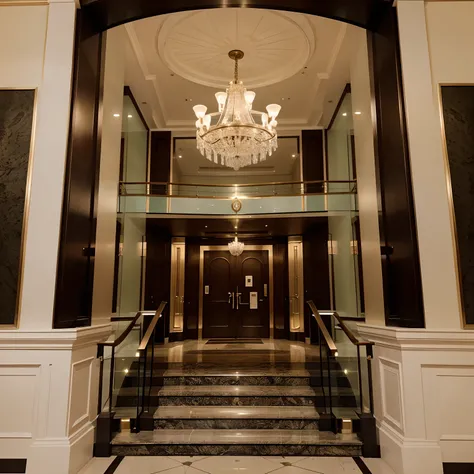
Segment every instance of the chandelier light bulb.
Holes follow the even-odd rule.
[[[203,105],[197,105],[193,107],[193,109],[198,119],[203,119],[206,114],[207,110],[207,107]]]
[[[219,112],[223,112],[222,111],[225,105],[227,98],[227,93],[225,92],[217,92],[215,95],[217,102],[219,106]]]
[[[208,129],[210,128],[211,124],[211,115],[205,115],[203,119],[204,126]]]
[[[263,113],[262,116],[262,124],[265,128],[266,127],[268,126],[268,122],[269,118],[267,114],[265,113]]]
[[[270,123],[270,125],[274,130],[277,127],[278,123],[274,118]]]
[[[266,107],[266,111],[267,110],[269,116],[273,119],[276,119],[278,116],[281,110],[281,106],[277,104],[271,104]]]
[[[256,96],[256,93],[253,91],[246,91],[245,93],[245,97],[246,101],[250,108],[251,108]]]

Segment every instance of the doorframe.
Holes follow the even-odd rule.
[[[203,326],[203,314],[204,266],[204,253],[211,251],[228,251],[228,245],[200,245],[200,252],[199,275],[199,306],[198,329],[198,340],[202,340]],[[269,261],[269,300],[270,298],[269,313],[270,339],[274,339],[274,288],[273,290],[274,278],[273,251],[273,244],[271,245],[246,245],[244,251],[260,251],[258,250],[268,251]]]

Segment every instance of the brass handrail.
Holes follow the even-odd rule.
[[[306,301],[309,306],[322,334],[331,353],[331,355],[336,355],[338,351],[336,346],[325,325],[322,319],[320,314],[312,300]]]
[[[162,301],[153,318],[149,325],[145,334],[141,341],[137,351],[142,353],[147,348],[149,341],[154,331],[159,319],[162,317],[162,313],[167,303],[168,302]]]
[[[153,185],[166,186],[170,185],[177,186],[210,187],[221,187],[225,188],[234,187],[249,187],[266,186],[289,185],[300,185],[323,184],[327,183],[344,184],[356,184],[357,180],[312,180],[308,181],[293,181],[275,182],[257,183],[235,184],[224,184],[192,183],[166,182],[131,182],[121,181],[118,185]]]
[[[373,346],[374,344],[373,342],[363,339],[357,337],[344,322],[341,316],[335,311],[321,311],[320,314],[324,316],[333,316],[337,321],[339,325],[343,331],[352,343],[357,346]]]
[[[99,342],[98,345],[100,347],[116,347],[121,344],[132,330],[133,328],[136,324],[139,318],[141,317],[142,313],[141,311],[140,311],[136,313],[136,314],[131,320],[131,321],[127,327],[118,338],[117,338],[113,341]]]

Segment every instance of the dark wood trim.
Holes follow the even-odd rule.
[[[474,463],[443,463],[443,470],[444,474],[472,474],[474,471]]]
[[[169,335],[169,342],[180,342],[185,340],[184,332],[170,332]]]
[[[357,465],[362,474],[373,474],[363,460],[359,457],[354,457],[353,459],[354,461]]]
[[[102,116],[103,67],[105,56],[105,42],[101,33],[93,34],[93,19],[84,11],[78,10],[76,20],[76,31],[69,141],[65,169],[65,182],[58,259],[53,328],[71,328],[91,325],[92,298],[95,256],[94,255],[97,219],[97,207],[100,161],[100,151],[102,127]]]
[[[20,474],[26,473],[27,459],[0,459],[0,473],[5,474],[13,474],[22,473]]]
[[[328,132],[332,127],[333,126],[344,100],[346,96],[346,95],[351,93],[351,84],[346,84],[346,85],[340,98],[337,105],[329,124],[327,128]]]
[[[382,262],[386,324],[390,326],[421,328],[425,326],[417,230],[414,206],[403,89],[396,10],[389,3],[383,7],[383,12],[377,32],[369,33],[369,61],[374,94],[373,100],[376,106],[376,140],[375,147],[381,247],[394,249],[392,255],[381,255]]]
[[[137,112],[142,123],[149,133],[150,129],[147,123],[135,98],[130,87],[128,86],[124,86],[124,96],[128,96],[131,100]]]
[[[289,335],[289,339],[290,341],[294,341],[305,342],[305,333],[303,332],[290,332]]]
[[[112,462],[104,473],[105,474],[111,474],[115,473],[124,458],[124,456],[117,456]]]
[[[103,31],[128,22],[159,15],[185,11],[214,8],[232,8],[236,7],[257,8],[297,12],[320,16],[348,23],[367,29],[375,29],[380,15],[380,6],[387,2],[383,0],[334,0],[329,1],[325,0],[229,0],[225,2],[218,0],[175,0],[171,2],[166,2],[126,0],[81,0],[82,9],[92,13],[95,19],[95,27],[97,31]]]

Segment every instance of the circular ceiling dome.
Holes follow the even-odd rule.
[[[240,77],[248,88],[256,88],[278,83],[298,73],[307,63],[313,54],[315,40],[311,26],[304,15],[282,13],[256,9],[234,9],[216,9],[170,15],[164,23],[157,36],[157,50],[159,55],[171,71],[195,83],[216,88],[224,88],[233,78],[234,66],[228,55],[230,50],[239,49],[245,52],[245,56],[240,62]]]

